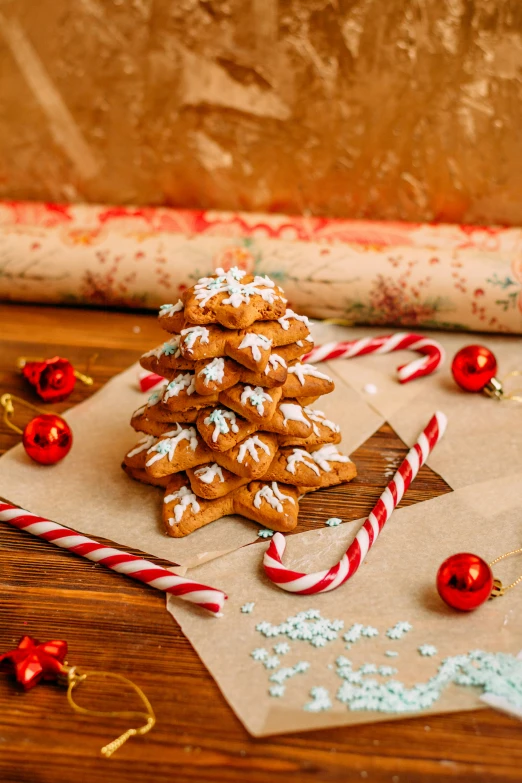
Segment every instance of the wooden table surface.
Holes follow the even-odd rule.
[[[0,782],[5,783],[80,783],[101,777],[123,783],[248,781],[252,783],[278,783],[292,778],[299,783],[323,783],[365,780],[387,783],[413,783],[450,780],[483,781],[522,781],[522,724],[498,712],[487,710],[304,733],[265,739],[250,738],[165,607],[163,595],[4,525],[0,526],[0,652],[12,648],[24,632],[41,639],[62,638],[69,642],[69,661],[84,669],[93,668],[126,674],[143,688],[154,706],[158,719],[156,728],[145,738],[131,740],[108,761],[100,757],[99,749],[127,726],[126,722],[78,716],[69,709],[64,692],[55,684],[44,684],[25,695],[6,674],[0,674]],[[17,356],[67,356],[80,371],[92,354],[98,354],[93,369],[96,384],[91,390],[79,384],[67,402],[53,407],[57,412],[78,403],[162,339],[154,317],[141,314],[79,310],[37,306],[0,305],[0,390],[18,393],[36,403],[14,368]],[[315,513],[313,495],[303,501],[300,529],[320,526],[329,515],[358,518],[369,511],[388,480],[383,476],[390,459],[400,460],[407,448],[386,425],[354,454],[360,476],[349,487],[324,491],[323,514]],[[424,467],[407,495],[410,504],[450,490],[438,476]],[[114,709],[114,697],[93,686],[84,695],[84,704],[97,709]],[[0,452],[14,445],[19,437],[4,427],[0,433]]]

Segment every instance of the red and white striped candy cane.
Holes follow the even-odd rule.
[[[421,357],[397,368],[399,383],[405,383],[419,377],[431,374],[438,369],[445,359],[444,347],[436,341],[418,334],[410,333],[397,333],[373,338],[368,337],[352,341],[331,342],[323,345],[314,347],[308,354],[303,357],[302,361],[311,363],[325,361],[340,358],[350,358],[371,353],[383,354],[403,349],[409,349],[423,354]]]
[[[432,418],[402,463],[340,561],[330,569],[320,572],[309,574],[297,572],[283,566],[282,559],[286,545],[285,537],[280,533],[276,533],[272,539],[263,559],[264,570],[269,579],[284,590],[304,595],[308,595],[330,591],[345,583],[356,572],[398,503],[446,429],[447,419],[443,413],[437,412]]]
[[[219,616],[227,596],[222,591],[174,574],[163,567],[141,558],[101,544],[66,527],[7,503],[0,502],[0,520],[90,560],[165,592],[197,605]]]
[[[159,384],[164,382],[165,378],[155,373],[150,373],[145,371],[138,373],[138,384],[141,391],[145,392],[149,391]]]

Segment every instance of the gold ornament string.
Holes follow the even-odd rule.
[[[502,399],[516,402],[522,402],[522,388],[518,389],[515,389],[509,393],[505,393],[502,395]],[[522,371],[517,370],[513,370],[504,377],[502,381],[502,387],[509,378],[522,376]]]
[[[16,425],[11,420],[11,418],[15,413],[13,402],[15,402],[41,414],[43,410],[21,398],[11,394],[7,393],[0,397],[0,405],[3,409],[3,423],[9,428],[18,434],[23,434],[23,430]]]
[[[104,746],[101,750],[102,755],[108,758],[129,739],[135,736],[142,736],[148,733],[155,725],[156,719],[153,709],[148,699],[140,687],[127,678],[119,674],[103,671],[88,671],[80,674],[75,666],[66,670],[68,687],[67,698],[72,709],[79,714],[89,716],[107,718],[116,718],[145,721],[139,728],[131,728],[127,730],[114,740]],[[147,710],[143,712],[130,710],[118,711],[100,711],[87,709],[77,704],[73,697],[73,691],[88,678],[99,677],[116,679],[133,689],[142,701]]]
[[[522,575],[517,578],[517,579],[507,586],[503,586],[502,582],[498,579],[494,579],[493,589],[492,591],[491,598],[503,595],[504,593],[513,588],[522,581]],[[513,555],[522,554],[522,547],[499,556],[489,563],[490,568],[498,562]]]

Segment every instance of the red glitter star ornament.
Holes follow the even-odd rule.
[[[29,690],[35,686],[42,680],[55,680],[65,671],[64,662],[67,652],[67,642],[59,640],[50,641],[42,644],[30,636],[23,636],[20,640],[16,649],[10,651],[0,656],[0,669],[14,673],[17,681],[22,685],[25,690]]]

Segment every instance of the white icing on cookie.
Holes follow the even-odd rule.
[[[223,381],[225,366],[225,360],[222,358],[215,358],[210,362],[199,372],[199,376],[204,376],[204,381],[207,386],[212,380],[220,385]]]
[[[239,449],[237,460],[241,465],[247,453],[257,463],[259,459],[256,447],[261,448],[266,454],[270,455],[270,449],[267,444],[262,441],[256,434],[241,443]]]
[[[340,427],[330,420],[326,418],[324,412],[309,407],[305,407],[304,410],[308,417],[314,422],[313,427],[313,431],[315,435],[320,436],[320,431],[316,424],[319,423],[336,433],[340,432]]]
[[[214,278],[201,278],[194,287],[196,298],[200,307],[206,306],[211,299],[218,294],[225,293],[230,295],[221,301],[223,305],[229,304],[235,308],[239,307],[243,303],[247,304],[252,296],[258,295],[271,304],[277,299],[281,298],[274,291],[275,284],[267,276],[255,276],[252,282],[244,284],[240,282],[246,273],[235,267],[226,272],[222,269],[217,270],[218,276]]]
[[[185,347],[189,353],[193,353],[193,348],[197,340],[199,339],[201,344],[209,344],[209,329],[203,326],[193,326],[182,330],[181,333]]]
[[[180,391],[186,390],[186,394],[191,396],[195,391],[195,382],[194,374],[190,372],[178,374],[175,379],[168,383],[163,396],[163,401],[167,401],[171,397],[179,395]]]
[[[302,449],[294,448],[291,454],[287,456],[287,461],[286,470],[294,475],[295,475],[297,463],[303,463],[308,468],[314,471],[317,475],[321,475],[319,469],[312,459],[309,453]]]
[[[184,306],[182,301],[180,298],[176,304],[164,304],[160,306],[159,311],[159,315],[163,317],[167,316],[169,317],[182,310]]]
[[[290,325],[290,319],[294,319],[303,322],[308,328],[310,325],[309,319],[306,316],[297,314],[293,311],[287,307],[285,314],[281,318],[277,319],[280,324],[284,330],[288,330]]]
[[[261,361],[262,355],[260,349],[269,350],[272,345],[272,340],[262,335],[258,335],[254,333],[247,333],[239,346],[240,349],[250,348],[254,361],[258,362]]]
[[[147,408],[153,407],[155,405],[159,403],[163,396],[165,392],[167,387],[166,381],[163,385],[153,391],[148,398],[146,405]]]
[[[212,484],[217,476],[220,482],[224,483],[224,478],[221,466],[216,463],[211,463],[201,467],[194,471],[194,473],[203,483]]]
[[[347,463],[352,461],[348,457],[340,454],[334,444],[326,444],[316,451],[312,452],[310,456],[319,467],[326,472],[330,471],[330,462],[336,462]]]
[[[276,370],[278,365],[284,368],[288,367],[285,361],[280,355],[273,353],[269,358],[264,372],[266,376],[271,370]]]
[[[174,335],[173,337],[163,344],[152,349],[144,354],[143,357],[147,357],[154,356],[158,359],[160,359],[162,355],[173,356],[177,359],[181,354],[179,348],[179,335]]]
[[[143,405],[139,408],[132,414],[132,418],[134,418],[140,416],[144,414],[147,408],[147,404]]]
[[[235,434],[239,433],[239,428],[236,422],[236,414],[231,411],[217,408],[212,411],[210,415],[204,419],[204,424],[207,426],[214,425],[214,430],[212,436],[212,441],[215,443],[218,439],[220,434],[226,434],[231,431]]]
[[[288,421],[295,421],[303,423],[310,429],[310,423],[303,413],[303,409],[301,405],[293,403],[283,403],[278,407],[283,416],[283,423],[285,427]]]
[[[174,518],[170,517],[168,521],[171,526],[180,522],[187,508],[190,506],[193,513],[197,513],[201,510],[196,495],[189,490],[185,485],[175,492],[164,497],[164,503],[179,502],[173,507]]]
[[[303,386],[306,381],[306,376],[309,376],[333,382],[331,378],[325,374],[320,372],[314,365],[298,363],[288,368],[288,372],[294,374]]]
[[[267,401],[273,402],[273,398],[259,386],[254,389],[247,385],[242,393],[240,400],[242,405],[246,405],[247,401],[251,406],[256,408],[257,412],[260,416],[264,416],[264,403]]]
[[[277,482],[273,481],[271,487],[267,484],[260,490],[256,493],[253,502],[255,508],[259,509],[263,499],[273,508],[279,513],[283,513],[283,504],[286,500],[295,505],[294,498],[288,495],[284,495],[279,489]]]
[[[129,459],[145,450],[147,450],[157,442],[158,438],[152,435],[147,435],[138,442],[138,444],[126,455]]]
[[[178,423],[175,430],[164,433],[158,442],[153,445],[148,451],[151,456],[145,465],[150,466],[167,455],[170,462],[173,460],[177,447],[183,440],[187,440],[192,451],[196,450],[198,443],[197,434],[194,427],[182,427]]]

